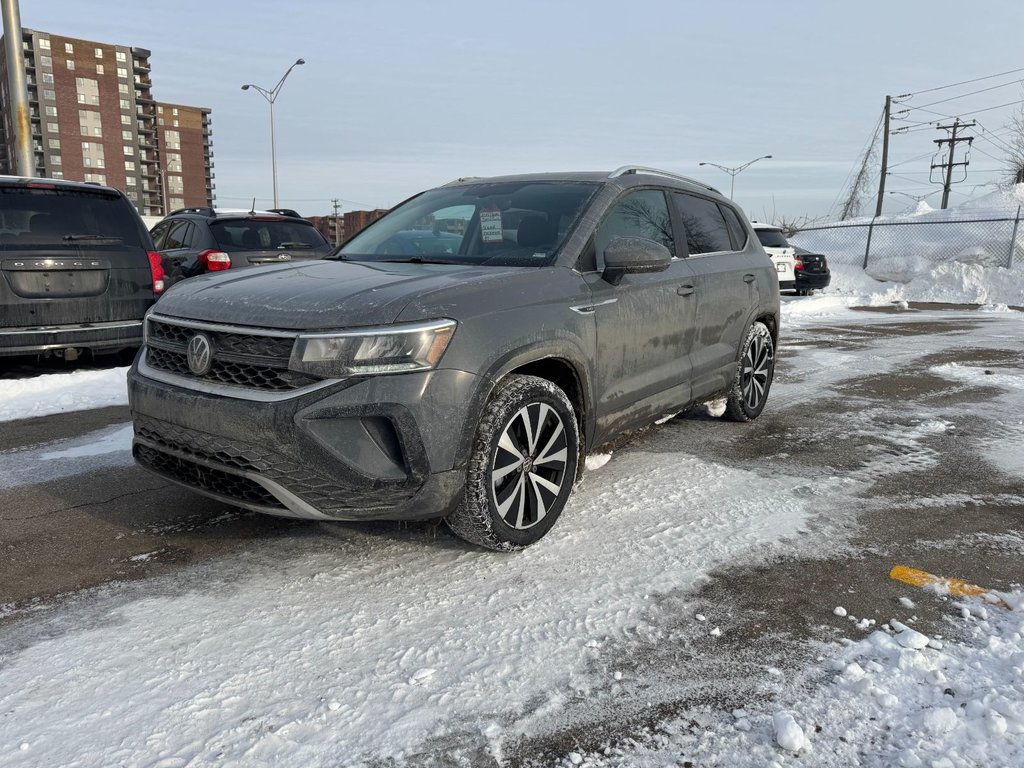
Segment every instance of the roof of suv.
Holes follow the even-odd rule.
[[[263,217],[275,219],[285,219],[303,221],[308,221],[289,209],[263,210],[241,209],[216,209],[208,207],[192,207],[179,209],[170,212],[165,218],[187,215],[196,216],[209,220],[213,220],[226,218]]]
[[[72,189],[88,191],[100,191],[117,195],[123,194],[115,188],[93,182],[80,182],[58,179],[14,176],[10,175],[0,175],[0,185],[11,186],[20,186],[42,188]]]
[[[490,177],[463,177],[454,180],[443,186],[453,186],[465,184],[543,181],[593,182],[617,182],[623,186],[633,186],[637,184],[654,182],[720,194],[717,189],[699,180],[662,170],[632,165],[627,165],[612,171],[582,171],[521,174]]]

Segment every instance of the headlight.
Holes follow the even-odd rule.
[[[457,324],[454,320],[443,319],[437,321],[299,336],[293,348],[289,368],[296,371],[327,378],[356,375],[400,373],[435,368],[452,337]]]

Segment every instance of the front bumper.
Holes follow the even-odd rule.
[[[94,351],[116,350],[140,346],[143,340],[142,319],[89,324],[6,328],[0,327],[0,356],[35,354],[70,348],[90,349]]]
[[[129,400],[135,427],[133,454],[142,467],[205,495],[243,508],[283,516],[339,520],[422,519],[442,516],[457,503],[465,480],[464,431],[472,419],[480,377],[460,371],[445,370],[348,380],[291,397],[267,402],[226,396],[148,378],[136,362],[128,376]]]

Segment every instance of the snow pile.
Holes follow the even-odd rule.
[[[58,373],[20,379],[0,379],[0,422],[43,416],[58,413],[127,404],[126,367],[103,370],[82,370],[66,373]]]
[[[1018,229],[1013,266],[1007,267],[1013,221],[983,221],[987,219],[1013,219],[1024,200],[1023,183],[1010,190],[1001,190],[946,210],[933,210],[923,202],[911,213],[877,218],[879,224],[914,222],[913,226],[876,226],[872,234],[871,251],[867,269],[863,268],[870,218],[862,218],[826,225],[827,229],[808,230],[794,234],[791,239],[792,244],[827,255],[832,276],[831,285],[826,292],[853,295],[872,305],[880,305],[901,301],[951,303],[1024,305],[1024,225]]]
[[[1024,765],[1024,592],[999,595],[1012,610],[977,600],[951,604],[959,610],[955,621],[962,641],[928,636],[895,620],[862,640],[833,645],[833,659],[818,672],[835,676],[810,694],[795,688],[789,692],[785,709],[757,712],[757,704],[717,715],[717,722],[694,712],[664,725],[643,739],[586,756],[580,763],[585,766],[655,766],[685,764],[717,764],[738,768],[787,764],[798,753],[807,753],[807,764],[818,766],[874,765],[910,768],[971,766]]]

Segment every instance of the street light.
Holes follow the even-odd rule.
[[[726,167],[715,163],[705,162],[700,162],[699,166],[709,165],[718,168],[731,176],[730,195],[730,199],[732,199],[734,190],[735,176],[754,163],[762,159],[771,159],[773,155],[766,155],[754,159],[737,167]]]
[[[293,63],[274,87],[269,90],[254,84],[248,83],[241,86],[242,91],[252,88],[263,96],[268,102],[270,106],[270,114],[272,161],[273,193],[273,207],[277,208],[279,203],[278,197],[276,155],[276,145],[274,115],[274,103],[287,77],[295,66],[305,64],[304,59],[300,58]]]

